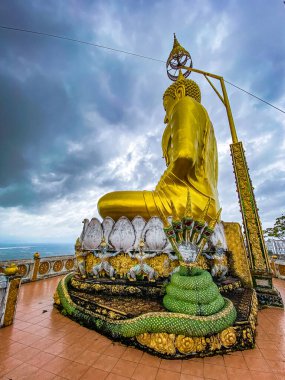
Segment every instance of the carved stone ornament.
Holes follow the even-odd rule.
[[[50,266],[49,262],[46,261],[42,262],[39,266],[38,272],[41,276],[42,275],[46,274],[49,271],[50,267]]]
[[[107,242],[109,241],[109,236],[115,224],[114,220],[110,217],[107,217],[103,220],[102,224],[103,232],[106,243]]]
[[[126,252],[126,253],[131,250],[135,242],[135,237],[136,239],[134,228],[129,219],[123,216],[115,223],[115,224],[109,236],[109,241],[114,248],[119,252]]]
[[[82,248],[86,250],[93,250],[97,248],[100,244],[102,240],[103,236],[103,232],[100,221],[96,218],[92,218],[87,227],[84,235],[82,244]]]
[[[28,265],[22,264],[18,266],[18,274],[23,277],[25,277],[27,275],[28,269]]]
[[[138,247],[140,240],[142,237],[142,233],[146,225],[146,221],[141,216],[137,216],[132,220],[132,224],[134,228],[136,237],[135,242],[133,247],[136,251],[138,248]]]
[[[63,262],[62,260],[58,260],[54,262],[53,266],[53,270],[54,272],[58,272],[62,270],[63,266]]]
[[[71,270],[74,266],[74,260],[72,259],[68,259],[65,264],[65,268],[68,270]]]
[[[148,222],[146,225],[142,234],[143,238],[145,242],[145,250],[158,251],[162,251],[167,245],[168,241],[166,236],[163,230],[163,224],[161,220],[157,217],[152,217]]]

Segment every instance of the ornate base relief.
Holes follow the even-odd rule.
[[[237,343],[238,335],[236,330],[234,327],[230,327],[217,334],[207,337],[191,337],[183,335],[179,335],[163,333],[152,333],[154,334],[146,333],[142,334],[136,337],[137,341],[142,345],[150,348],[157,352],[164,354],[172,355],[177,353],[177,355],[182,354],[191,354],[213,352],[218,350],[231,348]],[[247,334],[247,330],[245,330],[245,334]]]

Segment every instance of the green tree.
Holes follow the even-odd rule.
[[[283,241],[285,241],[285,215],[282,214],[280,217],[276,218],[276,220],[273,227],[271,228],[267,228],[267,229],[263,231],[265,236],[267,237],[271,237],[279,239]]]

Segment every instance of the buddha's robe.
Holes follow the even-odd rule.
[[[182,218],[186,209],[188,191],[190,191],[193,217],[199,219],[209,199],[211,200],[210,206],[206,220],[215,219],[219,206],[217,187],[218,173],[217,147],[213,127],[206,110],[199,102],[188,96],[184,96],[174,106],[162,138],[162,148],[167,167],[160,179],[154,191],[119,191],[106,194],[98,201],[98,210],[102,217],[109,216],[116,220],[123,215],[131,219],[137,215],[142,215],[147,221],[151,216],[167,217],[173,214],[173,205],[177,215]]]

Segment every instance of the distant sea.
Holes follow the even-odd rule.
[[[54,244],[52,243],[48,244],[41,243],[43,244],[37,244],[29,243],[31,244],[24,243],[22,244],[18,243],[16,244],[12,243],[10,244],[0,243],[0,261],[22,259],[32,259],[35,252],[39,252],[41,257],[44,257],[60,255],[67,255],[74,254],[74,244],[70,243],[71,244]]]

